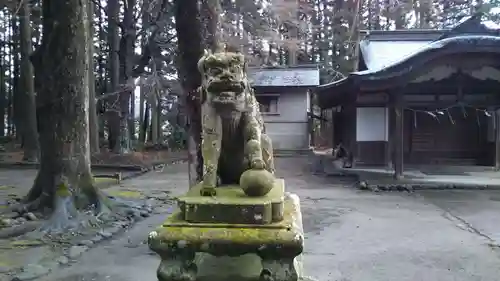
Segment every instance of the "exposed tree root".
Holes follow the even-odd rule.
[[[41,193],[38,197],[33,200],[23,200],[20,204],[13,207],[14,210],[18,213],[22,215],[23,214],[29,212],[39,211],[43,213],[45,208],[49,208],[47,207],[52,204],[48,203],[51,201],[51,196],[45,193]]]
[[[127,220],[132,212],[143,205],[136,202],[128,201],[117,198],[107,196],[98,189],[92,182],[92,180],[81,181],[77,184],[78,188],[69,188],[67,182],[59,182],[52,197],[48,193],[42,192],[39,197],[31,201],[24,202],[16,208],[20,213],[36,211],[46,213],[46,209],[51,211],[48,215],[48,220],[38,224],[38,228],[29,236],[40,238],[43,236],[61,236],[72,235],[76,232],[81,229],[98,227],[110,222]]]
[[[6,228],[0,230],[0,239],[7,239],[13,237],[19,236],[35,230],[39,228],[42,223],[39,221],[31,221],[23,224]]]
[[[104,194],[99,194],[99,200],[83,209],[77,209],[74,196],[57,196],[54,210],[47,221],[38,229],[41,233],[51,235],[57,235],[72,232],[77,232],[80,228],[97,227],[112,221],[123,220],[127,220],[127,213],[136,206],[132,204],[127,204],[124,202],[104,196]]]
[[[78,226],[77,220],[79,219],[79,214],[74,204],[72,196],[56,196],[55,201],[55,206],[54,210],[48,220],[43,224],[39,230],[44,233],[61,233],[66,231],[70,231],[77,228]]]

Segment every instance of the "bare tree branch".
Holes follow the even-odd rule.
[[[143,46],[142,54],[140,59],[139,59],[137,64],[132,71],[132,77],[136,78],[145,72],[145,68],[149,63],[153,54],[153,45],[157,43],[155,43],[155,39],[158,34],[160,30],[160,26],[159,24],[161,20],[163,15],[167,12],[167,8],[169,1],[167,0],[162,0],[162,4],[160,9],[155,19],[150,27],[152,30],[151,34],[148,39],[148,43]],[[170,42],[177,37],[173,36],[166,40]]]

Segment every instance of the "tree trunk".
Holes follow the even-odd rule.
[[[119,143],[115,144],[113,151],[120,153],[128,153],[131,149],[131,141],[129,127],[131,117],[129,108],[131,96],[134,89],[129,89],[129,86],[135,85],[134,80],[132,76],[134,53],[136,33],[135,28],[134,14],[135,0],[126,0],[124,14],[122,24],[122,34],[119,43],[119,52],[120,72],[119,79],[120,85],[127,85],[128,88],[118,94],[118,98],[120,111],[120,130],[116,132],[119,134]]]
[[[24,155],[23,160],[28,161],[38,161],[38,140],[36,113],[35,100],[34,77],[33,68],[30,60],[30,56],[32,52],[32,42],[30,18],[30,9],[28,1],[23,1],[20,11],[20,42],[21,64],[21,89],[19,92],[19,98],[20,106],[19,110],[22,115],[18,117],[22,120],[22,131],[21,131],[23,142]]]
[[[43,35],[41,44],[33,55],[32,60],[35,67],[36,81],[39,86],[36,99],[37,109],[39,113],[39,137],[41,149],[40,160],[40,168],[33,187],[26,198],[29,203],[29,209],[50,207],[53,211],[53,216],[49,223],[50,230],[62,230],[69,226],[77,206],[87,207],[94,206],[99,209],[103,208],[100,194],[93,184],[90,165],[89,122],[89,82],[87,70],[89,66],[88,45],[89,35],[88,31],[87,16],[89,0],[43,0]]]
[[[13,85],[14,83],[12,75],[8,75],[8,78],[6,78],[9,84],[7,91],[8,93],[7,112],[8,126],[8,135],[12,137],[15,131],[14,100],[14,95],[13,89],[14,89]],[[5,66],[10,69],[12,69],[13,56],[13,52],[14,44],[5,46],[7,52],[8,49],[8,54],[6,58],[8,62]],[[6,21],[6,27],[11,30],[12,28],[12,20]],[[13,41],[11,35],[9,40]]]
[[[159,123],[158,116],[158,99],[156,94],[150,98],[151,102],[151,141],[153,145],[158,144],[158,121]],[[156,88],[154,92],[158,91]]]
[[[6,54],[4,52],[4,46],[0,46],[0,136],[5,136],[5,113],[7,97],[7,92],[5,70],[7,69],[6,64],[7,66],[7,61],[3,59],[7,58]]]
[[[153,118],[154,110],[154,106],[151,101],[149,105],[150,111],[149,113],[151,117],[148,119],[149,123],[147,129],[147,135],[148,143],[150,144],[154,144],[153,126],[153,122],[154,116]]]
[[[144,142],[146,142],[150,139],[151,135],[149,132],[149,127],[150,113],[150,109],[151,107],[148,101],[145,105],[145,110],[144,117],[142,125],[142,130],[144,133]]]
[[[213,53],[221,49],[221,19],[222,10],[220,0],[202,0],[201,9],[201,17],[203,24],[202,34],[204,42],[206,48],[209,48]]]
[[[201,24],[199,18],[198,2],[195,0],[174,0],[174,14],[176,25],[179,61],[178,70],[179,76],[184,93],[184,106],[186,109],[188,117],[187,127],[188,137],[188,154],[189,176],[190,187],[200,181],[202,176],[203,163],[200,146],[201,142],[201,119],[200,102],[198,96],[198,88],[201,83],[201,77],[197,68],[197,63],[203,52],[203,46],[201,34]]]
[[[98,68],[99,76],[98,85],[96,94],[96,98],[105,93],[107,90],[108,69],[105,58],[108,55],[101,48],[98,53]],[[105,122],[110,119],[104,117],[105,110],[106,100],[98,100],[95,106],[99,109],[98,127],[98,131],[99,135],[98,138],[99,146],[101,145],[101,141],[105,140]],[[96,15],[98,19],[98,38],[99,42],[106,42],[106,36],[107,26],[104,19],[105,13],[102,8],[97,8],[99,9],[95,9]]]
[[[159,101],[160,89],[158,89],[162,86],[155,83],[153,86],[152,92],[149,98],[151,111],[151,141],[153,145],[158,144],[159,130],[158,132],[159,122]],[[162,61],[156,58],[152,61],[152,71],[153,75],[157,76],[161,76],[161,69]]]
[[[141,82],[140,89],[140,99],[139,108],[140,112],[139,121],[140,126],[139,127],[139,142],[143,145],[146,141],[147,124],[145,118],[147,109],[148,111],[147,102],[147,95],[149,94],[151,87]],[[151,15],[149,12],[142,12],[141,23],[144,29],[145,29],[150,27],[151,19]],[[144,11],[148,11],[150,4],[150,0],[143,0],[142,3]],[[141,43],[142,46],[148,44],[148,39],[144,36]]]
[[[108,90],[110,92],[115,92],[119,90],[120,68],[119,53],[120,41],[118,25],[119,17],[119,5],[118,0],[109,0],[107,5],[108,25],[108,42],[109,46],[108,69],[108,76],[110,83]],[[121,112],[119,94],[111,95],[107,101],[107,108],[106,108],[108,119],[108,129],[109,133],[108,137],[109,145],[109,149],[115,152],[121,152],[120,139],[121,134],[120,126]]]
[[[418,15],[419,21],[419,28],[423,29],[427,29],[431,27],[429,25],[430,21],[431,5],[431,0],[421,0],[417,3],[419,3],[419,17]]]
[[[162,131],[162,121],[161,123],[162,117],[161,106],[161,102],[157,97],[157,111],[156,109],[157,117],[156,132],[157,138],[157,142],[160,143],[164,140],[162,136],[163,136]]]
[[[19,27],[17,19],[14,15],[11,19],[12,38],[12,64],[13,68],[12,89],[12,112],[15,129],[15,136],[17,141],[22,141],[22,111],[22,104],[20,100],[20,82],[19,75],[20,77],[19,44]]]
[[[140,114],[139,118],[140,122],[139,135],[139,142],[142,144],[146,143],[145,142],[146,130],[145,132],[143,121],[144,123],[145,111],[145,106],[146,98],[145,100],[146,92],[146,86],[141,84],[140,89],[140,101],[139,108]]]
[[[129,120],[129,132],[131,142],[136,140],[136,120],[135,116],[136,112],[135,104],[136,98],[135,91],[132,91],[130,95],[130,111],[129,116],[130,116],[128,120]]]
[[[395,12],[395,26],[396,30],[401,30],[405,28],[405,14],[402,5],[398,5]]]
[[[97,115],[96,102],[96,90],[94,68],[94,59],[93,61],[94,49],[93,39],[94,33],[93,19],[94,11],[94,5],[91,1],[88,6],[89,24],[89,31],[90,37],[88,41],[89,73],[88,72],[89,84],[89,123],[90,145],[91,153],[96,154],[100,152],[99,137],[99,124]]]

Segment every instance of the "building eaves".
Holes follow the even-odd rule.
[[[436,40],[448,30],[438,30],[416,29],[411,29],[409,30],[398,30],[384,31],[378,30],[366,31],[362,31],[363,36],[363,40],[376,41],[432,41]]]

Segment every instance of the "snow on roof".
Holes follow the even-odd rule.
[[[484,42],[500,42],[500,36],[480,35],[461,35],[442,39],[437,41],[431,42],[423,45],[418,48],[412,49],[408,48],[406,55],[400,57],[396,60],[392,61],[387,65],[380,66],[379,68],[372,68],[367,70],[355,72],[352,74],[359,75],[364,75],[374,73],[384,69],[385,68],[402,62],[409,58],[414,56],[420,53],[423,53],[433,49],[437,49],[441,48],[446,45],[452,43],[466,43],[475,44],[475,42],[483,41]],[[385,42],[388,43],[394,44],[394,42]]]
[[[479,13],[477,15],[464,17],[451,30],[406,30],[384,31],[373,32],[375,36],[370,36],[370,32],[368,32],[368,37],[360,42],[360,49],[366,66],[368,71],[376,71],[397,63],[412,54],[418,53],[423,48],[428,47],[434,42],[445,38],[449,36],[472,35],[487,34],[492,36],[491,31],[500,30],[500,25],[490,20],[487,21],[481,20],[483,14]],[[441,36],[435,36],[441,32]],[[498,36],[498,33],[493,35]]]
[[[423,30],[408,30],[406,31],[385,31],[384,34],[377,34],[376,40],[368,37],[360,42],[360,48],[367,70],[357,72],[359,73],[374,72],[385,68],[391,65],[398,63],[406,58],[422,51],[434,48],[440,44],[434,44],[443,40],[447,33],[444,29],[440,32],[444,32],[441,37],[433,38],[427,34],[427,37],[418,35],[427,31]],[[461,31],[459,32],[463,34],[457,34],[453,36],[470,36],[474,37],[478,35],[477,30],[484,32],[484,29],[489,30],[500,30],[500,25],[492,21],[481,21],[479,14],[475,16],[464,17],[455,27],[447,32]],[[471,24],[474,30],[470,33]],[[399,36],[395,36],[392,34],[399,34]],[[406,41],[403,37],[406,36]]]
[[[486,21],[483,21],[482,24],[488,28],[490,29],[499,30],[500,28],[500,24],[498,24],[490,20]]]
[[[432,42],[433,41],[371,41],[365,40],[360,43],[360,48],[367,68],[371,71],[382,69],[401,60]]]

